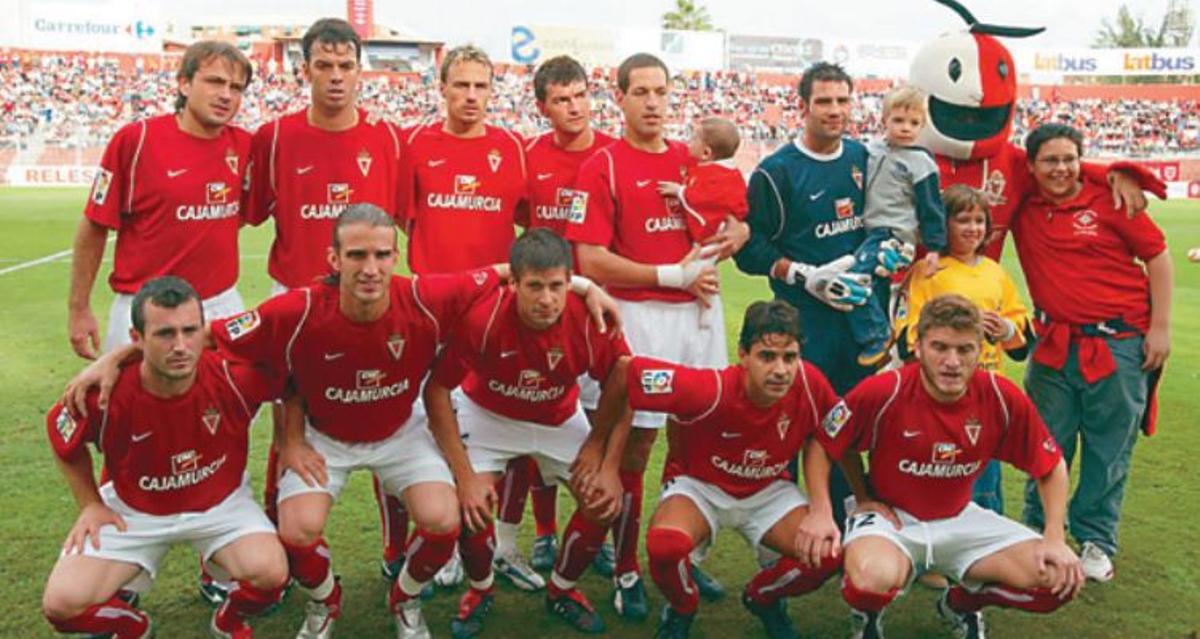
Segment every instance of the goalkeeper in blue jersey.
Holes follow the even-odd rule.
[[[860,366],[847,312],[874,296],[886,304],[889,286],[885,278],[874,281],[870,274],[849,272],[855,263],[854,253],[866,238],[862,216],[868,164],[868,150],[859,142],[843,137],[850,120],[853,103],[851,78],[836,64],[816,63],[803,74],[799,88],[804,127],[802,135],[763,160],[750,177],[748,190],[750,241],[735,257],[739,268],[750,274],[767,275],[775,296],[796,306],[800,310],[807,337],[803,356],[820,368],[840,395],[848,392],[856,383],[872,373],[872,368]],[[896,243],[883,243],[877,258],[884,273],[906,266],[912,258],[899,250]]]

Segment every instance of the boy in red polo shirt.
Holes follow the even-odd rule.
[[[1069,529],[1079,543],[1085,576],[1107,582],[1113,575],[1111,556],[1117,551],[1117,528],[1132,452],[1139,426],[1152,433],[1154,389],[1169,351],[1169,312],[1173,273],[1163,233],[1144,211],[1131,218],[1114,208],[1109,192],[1079,179],[1082,134],[1069,126],[1048,123],[1027,137],[1028,162],[1039,192],[1027,202],[1013,226],[1016,245],[1034,306],[1038,340],[1026,378],[1026,388],[1070,464],[1081,439],[1081,477],[1070,504]],[[1031,486],[1027,486],[1025,521],[1040,528],[1045,517]]]

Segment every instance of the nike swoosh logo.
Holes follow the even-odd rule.
[[[518,350],[512,350],[510,351],[504,351],[499,354],[502,359],[512,357],[518,354]]]
[[[304,175],[312,171],[314,167],[313,165],[309,165],[304,167],[299,167],[295,170],[297,175]]]
[[[324,356],[325,361],[333,361],[342,357],[346,353],[342,352],[337,352],[333,353],[325,353]]]
[[[543,181],[547,179],[548,179],[554,175],[553,173],[539,173],[536,177],[538,181]]]
[[[428,165],[431,169],[439,166],[445,163],[447,161],[444,159],[440,159],[438,160],[429,160]]]
[[[636,184],[638,188],[643,188],[651,183],[651,180],[637,180]]]
[[[920,435],[920,431],[910,431],[906,430],[902,433],[904,438],[914,438]]]
[[[818,192],[819,193],[809,195],[810,202],[811,201],[815,201],[821,197],[825,194],[825,190],[822,190]]]
[[[725,439],[729,439],[741,437],[743,433],[733,432],[721,432],[721,437]]]
[[[142,441],[146,439],[152,435],[154,431],[143,432],[145,433],[135,434],[131,434],[130,438],[132,442],[137,443]]]
[[[172,170],[168,170],[167,173],[168,178],[174,178],[187,172],[189,170],[185,168],[186,169]]]

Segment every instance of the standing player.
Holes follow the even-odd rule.
[[[176,112],[132,123],[120,129],[107,146],[75,237],[69,301],[69,338],[74,351],[82,357],[93,359],[99,346],[99,329],[90,307],[90,296],[110,229],[118,232],[110,285],[116,294],[110,312],[104,350],[129,342],[130,308],[133,294],[150,278],[170,274],[186,279],[196,287],[208,317],[223,317],[242,311],[244,305],[235,287],[238,276],[238,230],[242,215],[241,204],[251,136],[240,128],[228,124],[238,113],[244,92],[252,77],[250,63],[237,48],[224,42],[200,41],[186,49],[177,76]]]
[[[1144,211],[1131,218],[1115,208],[1106,188],[1081,179],[1082,136],[1078,130],[1062,124],[1045,124],[1029,134],[1026,142],[1030,167],[1039,192],[1027,202],[1013,224],[1014,237],[1033,303],[1039,339],[1026,375],[1026,388],[1070,462],[1080,452],[1080,479],[1070,504],[1069,530],[1080,544],[1085,576],[1102,582],[1113,578],[1112,556],[1116,553],[1121,507],[1139,427],[1153,433],[1154,412],[1151,406],[1170,346],[1170,305],[1173,283],[1172,265],[1164,234]],[[1034,498],[1034,486],[1026,486],[1025,519],[1031,525],[1052,524]]]
[[[152,636],[150,618],[115,596],[116,591],[146,573],[152,579],[171,544],[188,542],[202,557],[226,571],[236,584],[211,620],[211,633],[217,637],[252,637],[246,619],[276,603],[288,578],[286,557],[273,526],[251,496],[246,469],[250,425],[261,401],[274,398],[283,387],[279,380],[245,364],[233,362],[204,349],[204,320],[198,293],[182,280],[171,276],[154,279],[141,286],[131,303],[132,339],[142,347],[142,358],[122,369],[104,410],[99,408],[96,390],[87,395],[87,414],[77,419],[60,403],[47,416],[49,436],[60,467],[81,511],[47,582],[42,606],[45,615],[58,632],[105,634],[121,639]],[[97,489],[88,442],[102,451],[109,480]]]
[[[583,301],[570,294],[572,252],[568,243],[549,229],[533,229],[515,241],[511,250],[512,286],[489,294],[467,312],[423,392],[431,429],[452,468],[467,526],[460,543],[470,587],[461,600],[451,628],[455,637],[470,637],[481,633],[484,617],[493,603],[493,527],[491,522],[498,479],[511,460],[530,456],[546,481],[567,481],[576,466],[596,474],[599,495],[589,495],[572,482],[578,507],[564,534],[564,551],[551,576],[546,601],[547,608],[580,631],[602,633],[604,624],[576,583],[596,554],[620,503],[621,489],[617,471],[628,430],[613,433],[614,423],[621,420],[621,404],[609,400],[592,430],[578,400],[578,378],[584,373],[611,388],[617,363],[629,353],[619,330],[600,331],[588,315]],[[449,393],[461,383],[464,395],[455,412]]]
[[[735,528],[753,548],[763,544],[784,556],[774,565],[759,572],[746,587],[742,600],[747,609],[761,619],[770,637],[796,637],[783,599],[814,591],[839,568],[840,534],[833,519],[828,487],[831,459],[810,436],[821,427],[821,419],[839,419],[845,409],[818,368],[799,359],[803,335],[798,312],[786,302],[757,302],[747,308],[739,342],[740,364],[721,370],[691,368],[641,357],[630,361],[627,386],[631,407],[671,412],[679,424],[679,436],[670,440],[663,490],[646,538],[653,579],[667,599],[656,636],[686,638],[698,605],[697,587],[690,576],[689,555],[697,545],[711,544],[719,527]],[[788,466],[803,448],[805,480],[812,502],[797,486]]]
[[[273,294],[312,284],[330,270],[325,257],[332,228],[340,213],[353,203],[370,203],[394,214],[400,209],[397,181],[399,173],[400,137],[394,125],[358,107],[358,85],[361,73],[362,43],[352,26],[344,20],[326,17],[313,23],[301,40],[303,77],[310,85],[310,106],[262,125],[254,136],[252,177],[247,219],[256,226],[273,217],[276,232],[268,262]],[[387,505],[376,488],[386,537],[382,566],[385,577],[394,580],[403,559],[407,520],[396,521],[398,504]],[[265,502],[269,513],[274,514],[277,451],[272,447],[268,465]],[[279,410],[272,413],[279,430]]]
[[[587,198],[574,187],[580,165],[598,150],[612,143],[614,138],[591,127],[591,95],[585,70],[575,59],[559,55],[541,64],[532,78],[538,112],[550,122],[551,129],[532,139],[525,147],[528,170],[528,203],[530,228],[546,227],[564,236],[571,214],[581,215]],[[533,511],[537,527],[531,560],[533,569],[548,570],[554,566],[556,550],[556,484],[544,485],[530,457],[514,460],[501,481],[499,516],[496,525],[496,568],[518,584],[523,583],[520,570],[526,563],[516,544],[517,529],[524,511],[526,498],[533,483]],[[597,408],[599,386],[588,377],[582,377],[580,401],[587,412]],[[611,576],[611,544],[605,543],[596,561],[608,568],[606,576]]]
[[[468,44],[448,51],[440,67],[441,92],[446,106],[446,118],[415,127],[405,135],[406,150],[400,185],[407,193],[402,215],[408,239],[407,257],[411,272],[419,274],[454,272],[506,261],[513,238],[513,226],[517,221],[525,225],[524,213],[517,214],[524,197],[527,174],[523,141],[512,132],[486,124],[487,108],[491,94],[493,69],[491,61],[482,50]]]
[[[408,238],[407,259],[412,274],[456,272],[505,261],[513,238],[513,223],[526,223],[523,205],[527,175],[523,141],[510,131],[486,124],[493,79],[493,65],[484,51],[467,44],[448,51],[440,67],[441,93],[446,105],[446,119],[420,125],[405,133],[406,150],[401,172],[401,187],[406,194],[401,215]],[[514,556],[503,572],[522,588],[534,591],[544,586],[543,578]],[[435,580],[442,586],[458,585],[464,577],[457,552]]]
[[[849,420],[830,419],[818,436],[836,457],[842,457],[859,505],[846,524],[843,595],[861,625],[863,637],[882,637],[882,610],[923,572],[936,571],[958,582],[944,591],[936,606],[941,616],[954,625],[959,637],[984,637],[982,607],[992,605],[1048,614],[1073,598],[1084,582],[1079,560],[1063,540],[1068,476],[1062,456],[1031,401],[1013,383],[995,373],[977,369],[983,333],[982,315],[972,301],[953,293],[935,298],[923,308],[918,324],[917,363],[867,379],[846,396]],[[1028,472],[1036,483],[1046,515],[1043,535],[971,502],[972,485],[991,458],[1009,462]],[[868,451],[871,472],[869,483],[863,478],[858,451]]]
[[[576,184],[585,199],[584,214],[568,226],[567,237],[575,243],[581,272],[604,284],[619,302],[630,348],[636,353],[694,366],[723,367],[727,362],[723,317],[718,291],[719,283],[715,265],[697,261],[678,199],[657,194],[658,182],[679,181],[689,161],[686,146],[666,139],[663,128],[669,105],[669,73],[664,63],[652,55],[639,53],[629,57],[618,66],[616,98],[624,114],[625,130],[622,139],[601,150],[582,164]],[[636,619],[645,619],[649,612],[636,557],[642,498],[642,479],[657,430],[666,424],[666,414],[637,411],[620,476],[626,495],[614,531],[617,554],[615,606],[621,615]],[[730,218],[725,232],[715,237],[724,257],[737,250],[745,240],[746,224]],[[712,305],[712,321],[700,322],[702,306]]]

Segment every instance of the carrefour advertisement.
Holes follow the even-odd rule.
[[[31,49],[52,50],[74,50],[142,53],[161,53],[164,23],[160,5],[155,2],[141,2],[126,0],[104,0],[93,2],[59,2],[39,0],[19,2],[18,7],[18,46]]]

